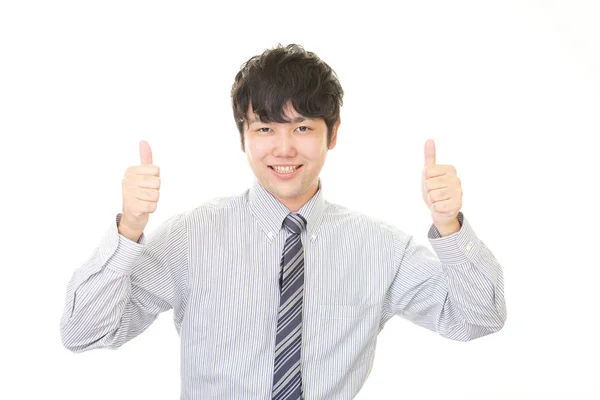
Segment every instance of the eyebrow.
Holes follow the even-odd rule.
[[[291,120],[289,123],[299,123],[305,121],[312,121],[312,119],[310,118],[305,117],[301,116]],[[249,120],[249,126],[248,124],[249,128],[252,124],[262,122],[260,119],[252,119],[254,120]]]

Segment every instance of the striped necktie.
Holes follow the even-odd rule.
[[[300,364],[302,320],[304,281],[304,253],[300,235],[301,231],[306,228],[307,221],[299,213],[289,213],[283,224],[290,234],[286,240],[281,261],[280,280],[280,301],[276,339],[272,400],[294,400],[303,398],[302,383]]]

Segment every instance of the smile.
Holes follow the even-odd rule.
[[[302,165],[290,166],[292,165],[281,166],[274,165],[268,167],[272,169],[275,171],[280,174],[290,174],[294,172],[299,169]]]

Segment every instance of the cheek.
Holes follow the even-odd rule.
[[[321,143],[321,144],[315,151],[316,153],[314,154],[318,154],[318,158],[322,161],[324,161],[328,151],[326,144],[327,143]]]
[[[250,140],[246,142],[246,152],[248,159],[253,160],[259,160],[263,158],[269,154],[270,148],[269,144],[265,141]]]
[[[326,143],[319,140],[311,140],[301,144],[297,147],[298,151],[307,159],[321,159],[326,155],[327,151]]]

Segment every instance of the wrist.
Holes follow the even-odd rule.
[[[143,232],[138,231],[140,230],[131,229],[127,224],[122,221],[121,220],[118,226],[118,233],[128,239],[132,241],[137,243],[140,237]]]
[[[447,236],[448,236],[459,231],[461,227],[460,223],[457,218],[454,223],[442,225],[436,225],[436,227],[442,237]]]

